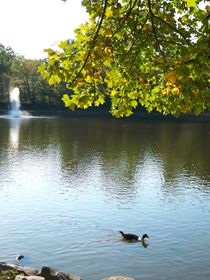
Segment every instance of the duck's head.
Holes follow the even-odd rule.
[[[150,237],[146,234],[143,234],[141,239],[144,240],[146,238],[150,239],[148,238]]]

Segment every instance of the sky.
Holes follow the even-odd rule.
[[[16,54],[22,55],[28,59],[41,59],[47,56],[46,55],[43,50],[50,47],[55,47],[60,40],[71,39],[74,37],[74,29],[87,19],[87,15],[84,8],[81,5],[81,0],[68,0],[64,2],[60,0],[0,0],[0,44],[2,44],[6,47],[11,47]]]

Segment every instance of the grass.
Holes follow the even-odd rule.
[[[0,271],[0,280],[15,280],[15,277],[18,275],[25,275],[22,273],[18,272],[14,270],[4,270]]]

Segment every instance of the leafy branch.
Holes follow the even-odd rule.
[[[155,19],[154,14],[152,10],[151,0],[148,0],[148,6],[151,19],[151,22],[154,36],[158,47],[159,51],[161,54],[166,64],[167,62],[167,61],[164,53],[161,47],[161,44],[159,38],[158,38],[155,24],[154,17]]]
[[[108,1],[109,0],[105,0],[102,16],[101,17],[96,31],[92,40],[91,39],[91,44],[85,59],[80,69],[75,77],[71,82],[71,83],[68,84],[69,87],[75,82],[82,72],[82,71],[87,63],[93,49],[96,43],[96,40],[97,38],[102,25],[103,21],[105,17]]]

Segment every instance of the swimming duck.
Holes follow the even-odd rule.
[[[16,260],[20,260],[24,258],[24,256],[19,254],[19,255],[16,256]]]
[[[140,237],[134,234],[129,233],[125,233],[121,231],[119,231],[123,237],[124,239],[132,241],[136,241],[145,242],[145,238],[149,238],[150,237],[146,234],[143,234],[142,237]]]

